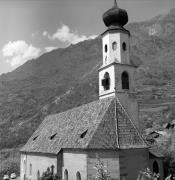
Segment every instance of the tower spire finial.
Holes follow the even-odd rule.
[[[117,0],[114,0],[114,6],[117,6]]]

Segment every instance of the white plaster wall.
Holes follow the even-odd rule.
[[[129,35],[125,33],[121,33],[120,36],[120,42],[121,56],[121,62],[124,64],[130,64],[130,39]],[[124,41],[126,44],[126,51],[123,50],[122,45]]]
[[[103,45],[103,51],[102,49],[103,55],[103,66],[104,66],[113,62],[116,62],[126,64],[130,64],[130,38],[128,34],[119,32],[115,32],[117,33],[108,33],[104,35],[102,39]],[[125,42],[127,46],[127,50],[123,52],[122,43]],[[115,50],[112,49],[112,43],[115,42],[117,43],[117,49]],[[105,45],[107,45],[108,49],[107,54],[105,51]],[[107,56],[107,64],[105,60],[105,59]]]
[[[62,175],[63,173],[63,180],[64,178],[64,172],[66,168],[68,171],[68,179],[71,180],[76,180],[76,173],[79,171],[81,175],[81,180],[87,180],[87,154],[85,152],[79,151],[69,151],[64,150],[63,155],[63,170]]]
[[[26,154],[21,154],[21,172],[20,177],[21,175],[21,180],[23,180],[24,174],[26,174],[26,178],[30,179],[31,180],[37,180],[37,173],[39,169],[40,174],[41,176],[43,172],[47,170],[47,168],[52,166],[53,165],[55,166],[54,171],[56,174],[57,170],[57,156],[47,155],[42,155]],[[32,164],[32,175],[30,175],[30,164]],[[24,165],[23,161],[26,156],[26,167],[24,167]]]
[[[103,59],[103,66],[107,65],[108,63],[109,65],[109,35],[107,32],[107,34],[103,36],[102,41],[102,45]],[[105,45],[107,45],[108,49],[107,53],[106,51],[105,53]],[[107,61],[105,60],[106,58],[107,56]]]
[[[20,179],[23,180],[24,180],[24,176],[26,173],[26,166],[27,168],[26,164],[27,156],[26,154],[21,154],[20,168]]]
[[[115,74],[116,90],[119,92],[125,92],[127,91],[132,92],[134,90],[135,86],[135,80],[134,76],[135,72],[135,67],[131,66],[120,65],[116,64],[115,67]],[[121,76],[124,71],[126,71],[128,73],[129,77],[129,90],[123,90],[122,87],[122,81]]]
[[[103,51],[102,49],[103,55],[103,66],[104,66],[113,62],[121,62],[120,51],[120,33],[106,33],[108,34],[104,35],[102,40],[103,44]],[[112,43],[115,42],[117,43],[117,48],[114,52],[112,48]],[[108,47],[108,50],[106,54],[105,52],[105,43]],[[105,59],[107,55],[107,61],[108,59],[107,63],[105,63]]]
[[[121,33],[110,33],[109,36],[109,48],[110,46],[109,50],[110,56],[109,58],[111,59],[111,62],[117,62],[121,63],[121,54],[120,56],[121,52],[120,39]],[[117,49],[115,50],[112,49],[112,43],[115,42],[117,43]]]
[[[115,76],[116,92],[117,96],[120,100],[121,103],[130,117],[131,119],[137,127],[138,128],[139,128],[138,111],[138,105],[137,101],[133,98],[131,97],[129,93],[132,93],[134,89],[135,85],[135,77],[134,79],[135,68],[131,66],[125,66],[115,65]],[[121,75],[125,70],[128,73],[129,77],[129,90],[123,90],[122,87]]]
[[[99,96],[103,96],[108,94],[112,94],[110,93],[114,92],[115,84],[115,76],[114,65],[112,65],[100,71],[99,72]],[[104,90],[104,87],[102,85],[102,79],[104,79],[104,75],[107,71],[108,72],[110,77],[110,89],[108,90]]]

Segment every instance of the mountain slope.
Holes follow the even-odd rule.
[[[49,53],[43,55],[37,59],[29,61],[12,72],[0,76],[0,149],[5,148],[17,147],[19,145],[25,143],[28,138],[37,127],[46,115],[49,114],[63,111],[70,108],[92,101],[98,98],[98,68],[100,67],[102,59],[101,41],[98,37],[97,39],[82,42],[78,44],[69,46],[68,48],[55,50]],[[174,93],[175,71],[175,10],[171,10],[167,15],[156,17],[149,21],[138,23],[134,23],[130,24],[126,27],[131,31],[131,60],[140,67],[137,69],[136,78],[137,86],[135,96],[143,103],[149,101],[156,97],[156,99],[170,99]]]

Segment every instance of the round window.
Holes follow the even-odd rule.
[[[123,42],[122,47],[125,52],[127,48],[126,45],[126,44],[127,43]]]

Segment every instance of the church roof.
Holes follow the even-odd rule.
[[[21,150],[23,152],[30,152],[45,153],[58,154],[61,149],[69,148],[78,149],[118,149],[143,148],[147,147],[143,139],[140,135],[137,129],[132,122],[124,109],[116,98],[106,98],[104,99],[95,101],[67,111],[61,113],[48,116],[45,119],[31,137],[26,144]]]

